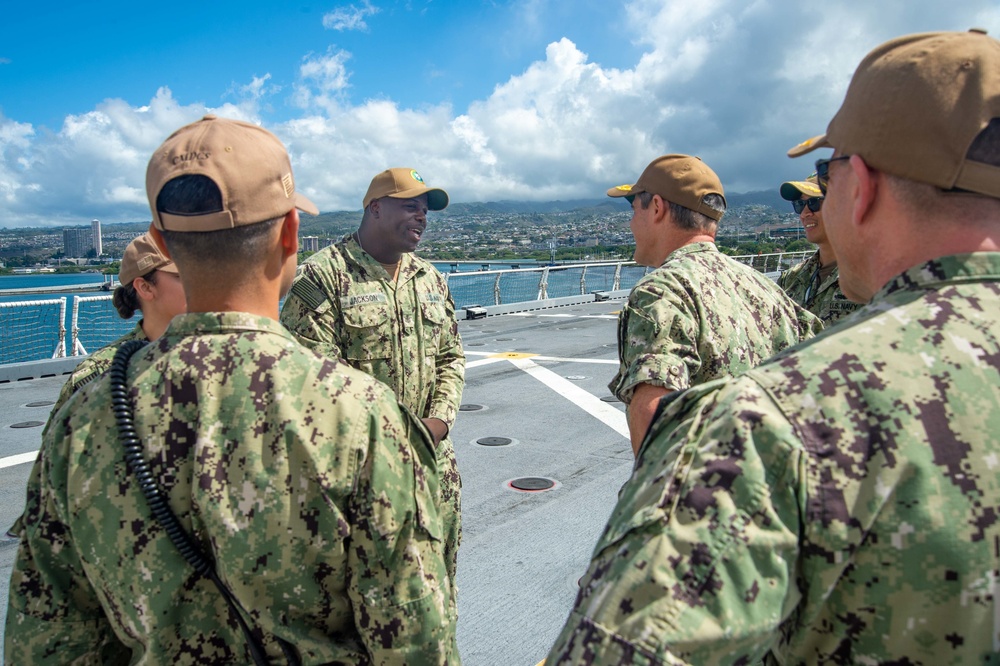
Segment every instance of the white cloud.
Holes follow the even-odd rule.
[[[448,189],[453,201],[600,198],[609,186],[633,180],[653,157],[670,151],[698,154],[719,173],[729,192],[765,189],[812,171],[811,159],[788,160],[784,151],[805,138],[823,131],[840,103],[854,68],[866,52],[886,39],[909,32],[981,26],[1000,35],[1000,11],[992,0],[970,0],[961,7],[924,0],[853,1],[827,6],[823,12],[789,1],[704,0],[700,3],[638,0],[626,3],[621,18],[632,26],[643,55],[627,66],[611,68],[594,61],[569,38],[556,39],[524,70],[497,84],[491,94],[458,110],[445,102],[407,109],[388,97],[350,102],[351,54],[331,45],[325,53],[306,55],[283,103],[299,115],[282,123],[263,123],[289,145],[298,186],[323,210],[358,209],[371,176],[389,166],[413,166],[429,183]],[[281,99],[269,73],[235,89],[239,101],[213,109],[200,102],[180,102],[164,87],[147,105],[136,107],[118,99],[106,100],[91,112],[67,117],[58,133],[42,131],[0,116],[0,226],[79,223],[96,217],[107,222],[148,219],[143,188],[147,157],[171,131],[207,112],[261,122],[263,99]],[[520,11],[544,17],[542,5],[532,0],[520,4]],[[358,11],[376,10],[367,3]]]
[[[322,21],[324,28],[340,31],[350,30],[367,31],[368,27],[365,18],[376,14],[380,11],[378,7],[373,6],[369,1],[365,0],[362,6],[350,5],[339,7],[323,16]]]

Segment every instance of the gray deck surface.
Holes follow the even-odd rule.
[[[463,406],[482,405],[483,410],[462,412],[451,434],[463,480],[463,539],[459,555],[459,611],[458,640],[463,663],[469,666],[535,666],[553,643],[575,598],[578,578],[583,575],[594,544],[632,467],[623,404],[600,400],[611,395],[606,387],[616,368],[615,330],[619,301],[603,301],[459,322],[468,362]],[[31,464],[10,457],[38,450],[42,427],[15,429],[10,425],[47,419],[50,407],[28,407],[29,402],[54,401],[65,377],[50,377],[0,384],[0,466],[0,496],[0,525],[5,530],[23,509],[24,488]],[[9,577],[17,542],[0,536],[0,633],[5,619]],[[519,492],[508,487],[509,480],[523,477],[544,477],[556,482],[554,489],[541,492]],[[484,438],[511,438],[508,446],[484,446],[476,442]]]

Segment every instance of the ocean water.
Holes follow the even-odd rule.
[[[0,365],[52,358],[59,340],[59,320],[57,306],[31,306],[30,302],[66,298],[66,314],[63,323],[66,332],[65,355],[73,355],[72,319],[74,300],[80,297],[108,296],[109,292],[97,290],[106,276],[89,274],[37,274],[0,277],[0,290],[93,284],[96,290],[85,292],[54,292],[0,296],[0,303],[26,303],[18,307],[0,307]],[[437,269],[448,275],[452,296],[458,309],[476,305],[487,306],[537,300],[540,294],[541,266],[533,262],[519,263],[520,270],[511,270],[512,264],[490,264],[487,272],[485,262],[454,263],[434,262]],[[132,329],[138,317],[122,321],[109,299],[98,301],[80,302],[77,336],[82,348],[89,352],[108,344]],[[549,268],[545,296],[555,298],[609,290],[614,286],[615,266],[592,266],[570,265]],[[646,271],[641,267],[624,266],[621,271],[619,289],[629,289]]]

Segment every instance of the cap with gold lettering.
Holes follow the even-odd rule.
[[[246,122],[206,115],[202,119],[177,130],[155,151],[147,167],[146,186],[154,226],[158,229],[178,232],[211,231],[258,223],[285,216],[293,207],[316,216],[319,211],[309,199],[296,191],[288,153],[279,139],[263,128]],[[221,190],[223,211],[197,215],[186,215],[158,213],[155,202],[164,185],[175,178],[191,174],[208,176]]]

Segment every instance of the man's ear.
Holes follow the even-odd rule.
[[[280,226],[280,239],[283,250],[283,256],[286,257],[293,255],[297,255],[299,247],[298,241],[299,219],[298,210],[293,208],[284,218]]]
[[[870,168],[859,155],[852,155],[848,161],[854,176],[854,180],[850,193],[852,200],[852,223],[857,226],[865,224],[874,205],[880,182],[878,176],[878,172]]]
[[[666,200],[657,194],[654,194],[651,201],[650,206],[653,208],[652,213],[653,222],[661,222],[667,218],[669,211],[669,206]]]
[[[159,229],[158,229],[151,223],[149,230],[149,232],[155,243],[162,253],[168,258],[172,258],[161,233]]]

